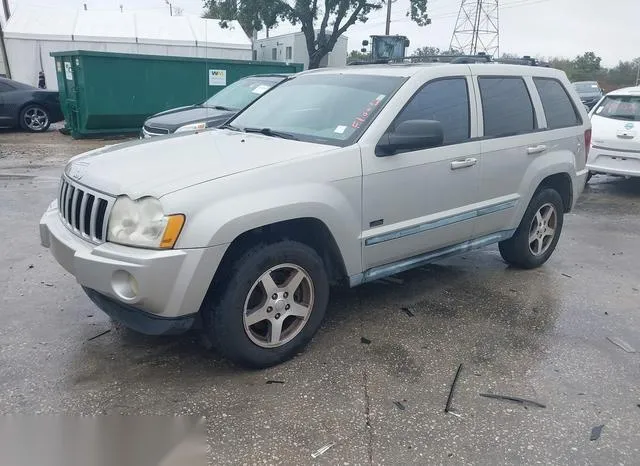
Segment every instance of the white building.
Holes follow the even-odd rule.
[[[35,8],[19,4],[4,27],[5,42],[12,79],[37,87],[39,71],[44,71],[48,89],[58,90],[54,62],[50,52],[82,50],[176,56],[247,60],[252,59],[251,42],[237,22],[231,22],[231,28],[221,29],[218,20],[204,19],[194,15],[174,16],[153,12],[137,12],[66,10],[58,8],[43,7]]]
[[[300,63],[304,64],[304,69],[308,69],[309,61],[305,37],[302,32],[298,32],[265,38],[254,40],[254,49],[253,56],[254,60],[267,61],[275,61],[295,63]],[[321,62],[320,67],[340,67],[346,65],[348,38],[344,35],[339,37],[334,48]]]

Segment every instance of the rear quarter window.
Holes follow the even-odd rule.
[[[582,120],[565,88],[558,80],[551,78],[534,78],[534,82],[541,99],[547,123],[547,129],[555,129],[582,125]]]
[[[536,129],[535,113],[532,102],[524,80],[520,77],[478,77],[482,103],[484,127],[484,137],[494,138],[510,136],[532,132]]]

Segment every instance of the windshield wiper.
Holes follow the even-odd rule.
[[[215,105],[211,108],[218,110],[227,111],[235,111],[237,110],[229,107],[219,105]]]
[[[267,136],[293,140],[298,140],[298,138],[293,135],[289,133],[279,131],[275,131],[269,128],[259,128],[245,127],[243,130],[248,133],[259,133]]]
[[[227,123],[227,124],[222,125],[218,128],[223,129],[228,129],[234,131],[241,131],[241,129],[237,127]]]

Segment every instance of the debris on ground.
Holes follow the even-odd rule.
[[[406,313],[409,317],[414,317],[414,313],[407,307],[401,307],[401,310]]]
[[[530,405],[535,406],[541,408],[546,408],[546,405],[539,403],[539,402],[514,396],[506,395],[495,394],[485,393],[478,394],[483,397],[501,400],[511,401],[525,405]]]
[[[286,383],[284,381],[276,380],[268,380],[267,379],[266,384],[282,384]]]
[[[403,403],[402,403],[399,401],[395,401],[393,402],[396,407],[401,410],[405,410],[406,408]]]
[[[463,366],[464,365],[460,364],[457,370],[450,388],[449,394],[447,400],[444,411],[444,412],[449,414],[452,401],[454,390],[459,376]]]
[[[331,448],[336,445],[336,442],[332,442],[326,445],[325,445],[316,451],[311,454],[311,457],[315,459],[323,454]]]
[[[28,267],[28,269],[33,269],[34,267],[33,263],[32,265],[31,263]]]
[[[599,425],[592,428],[590,437],[590,441],[594,441],[599,439],[601,435],[604,425]]]
[[[112,331],[109,329],[95,336],[88,339],[87,341],[91,341],[96,339]]]
[[[626,342],[620,338],[616,337],[607,337],[608,340],[612,343],[616,345],[628,353],[635,353],[636,351],[635,349]]]
[[[367,345],[371,344],[371,340],[368,339],[364,337],[361,337],[361,343],[363,344],[367,344]]]
[[[562,273],[562,275],[568,278],[572,278],[573,277],[565,273]]]

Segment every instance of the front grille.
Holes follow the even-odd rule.
[[[79,185],[73,184],[63,176],[61,183],[58,200],[59,210],[62,219],[66,226],[77,235],[95,243],[101,243],[106,241],[107,223],[107,218],[112,202],[108,197],[95,192]]]
[[[158,128],[145,125],[144,129],[147,133],[155,135],[164,135],[169,134],[169,130],[164,128]]]

